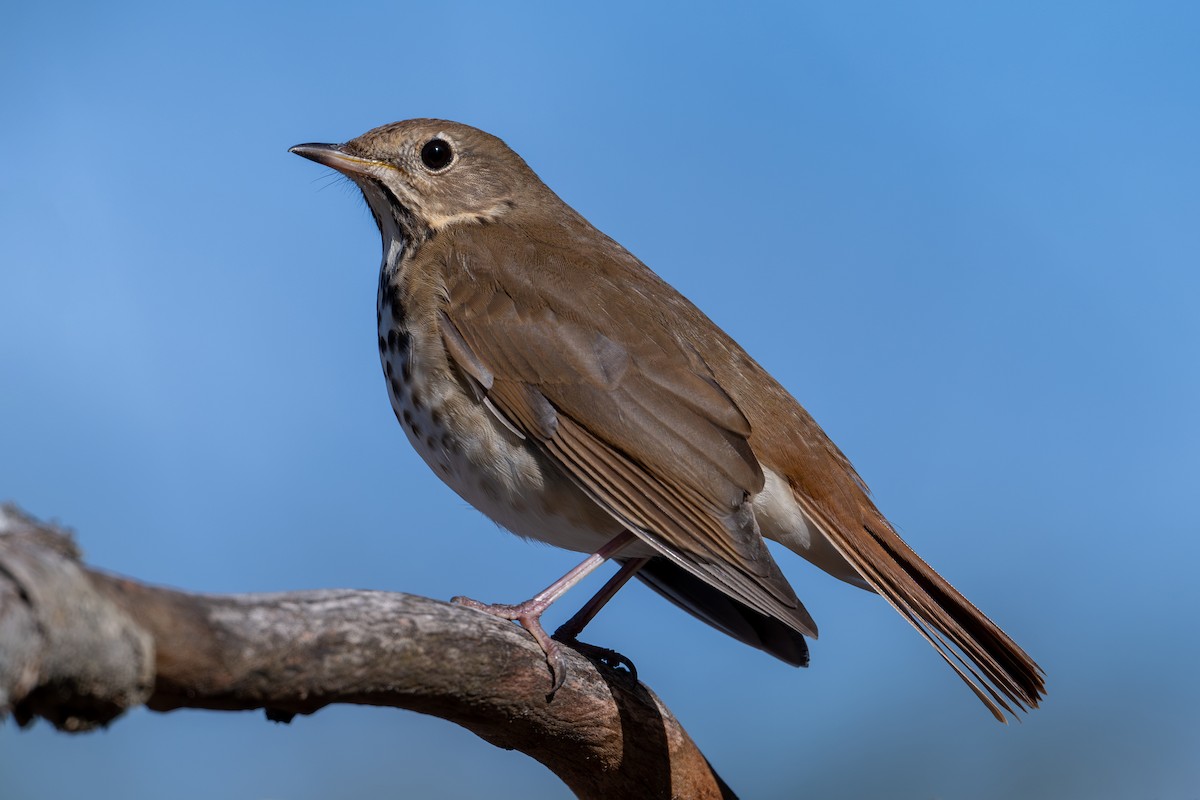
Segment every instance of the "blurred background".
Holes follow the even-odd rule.
[[[0,154],[0,497],[74,528],[91,564],[153,582],[212,593],[350,587],[521,601],[573,566],[578,557],[507,536],[445,489],[410,449],[387,403],[375,342],[374,302],[380,246],[369,212],[353,187],[285,150],[300,141],[344,141],[378,124],[420,115],[457,119],[501,135],[566,200],[696,302],[794,392],[853,460],[907,540],[1039,660],[1048,673],[1048,701],[1020,724],[1000,727],[910,628],[878,598],[832,580],[789,554],[780,561],[822,629],[809,670],[797,671],[712,631],[636,585],[620,593],[586,637],[629,654],[729,784],[746,798],[1195,798],[1200,787],[1197,479],[1200,474],[1200,146],[1200,11],[1190,3],[801,3],[772,6],[606,3],[603,11],[543,4],[79,3],[11,4],[0,32]],[[567,798],[565,786],[528,757],[495,749],[448,723],[397,710],[339,707],[277,726],[258,713],[132,712],[106,731],[80,737],[0,725],[0,798]],[[607,568],[548,615],[557,625],[612,571]]]

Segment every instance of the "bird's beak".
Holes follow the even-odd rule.
[[[344,145],[336,144],[312,143],[305,143],[288,148],[290,152],[334,169],[347,175],[375,175],[382,166],[380,162],[351,155],[344,150]]]

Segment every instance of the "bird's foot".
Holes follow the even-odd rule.
[[[637,671],[635,666],[629,658],[616,650],[583,642],[577,639],[573,633],[563,631],[566,626],[562,626],[553,634],[552,639],[577,651],[591,660],[599,662],[611,669],[617,670],[623,666],[633,680],[637,682]]]
[[[549,696],[553,696],[565,681],[567,670],[565,656],[561,646],[546,633],[539,620],[549,604],[537,599],[514,605],[504,604],[487,604],[462,596],[453,597],[450,602],[507,620],[517,622],[529,632],[544,652],[552,680]]]

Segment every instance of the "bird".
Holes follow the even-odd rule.
[[[434,472],[467,502],[511,533],[589,555],[580,565],[523,604],[488,604],[458,596],[453,601],[522,624],[544,650],[555,691],[567,675],[561,643],[576,644],[582,627],[632,577],[718,630],[795,666],[806,666],[818,629],[766,545],[770,539],[844,582],[878,594],[908,621],[1001,722],[1038,706],[1044,694],[1044,672],[1024,650],[916,554],[881,513],[849,460],[793,396],[719,326],[650,268],[568,205],[501,138],[459,122],[420,118],[383,125],[343,143],[298,144],[289,151],[340,172],[360,189],[381,236],[382,256],[377,301],[378,344],[390,403],[411,445]],[[551,603],[610,558],[621,565],[607,585],[551,637],[539,620]]]

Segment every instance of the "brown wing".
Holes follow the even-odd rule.
[[[679,567],[754,610],[813,637],[817,629],[764,545],[748,497],[763,488],[763,473],[749,445],[750,423],[696,354],[681,343],[654,314],[620,312],[629,301],[619,281],[587,280],[578,292],[565,291],[572,269],[591,269],[552,245],[533,243],[498,225],[484,237],[471,237],[448,248],[443,276],[448,300],[439,321],[451,359],[479,385],[488,402],[512,426],[552,457],[564,472],[619,521]],[[609,257],[602,247],[594,257]]]
[[[1001,722],[1015,711],[1037,707],[1045,691],[1043,670],[1012,639],[924,561],[899,536],[869,498],[867,487],[842,453],[801,406],[774,379],[715,326],[695,328],[706,353],[712,353],[712,367],[719,381],[737,401],[756,429],[751,441],[763,462],[788,479],[799,507],[845,560],[928,641]]]

